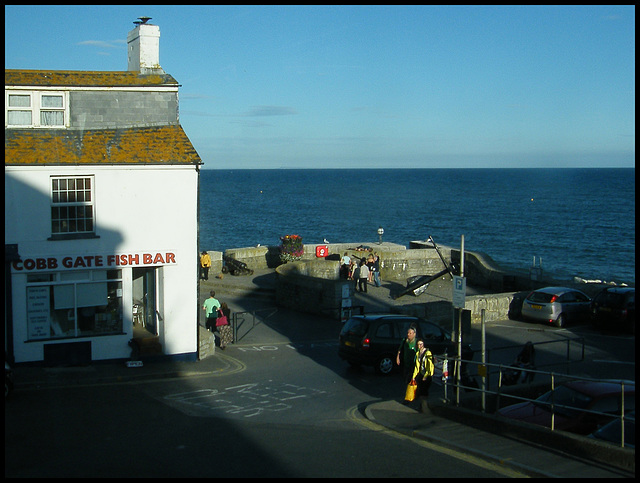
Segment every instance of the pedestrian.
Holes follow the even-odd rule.
[[[373,280],[373,271],[374,259],[373,254],[369,254],[366,264],[369,270],[368,282],[371,283]]]
[[[535,349],[533,343],[529,340],[525,345],[522,350],[517,357],[514,365],[522,368],[521,374],[519,380],[523,383],[528,382],[532,382],[534,377],[534,373],[524,370],[525,369],[535,369]]]
[[[374,283],[376,287],[380,287],[381,286],[380,275],[379,256],[375,252],[373,256],[374,257],[374,261],[371,270],[373,274]]]
[[[223,315],[225,318],[219,318],[216,323],[217,329],[220,335],[220,347],[223,351],[227,345],[233,342],[233,332],[232,328],[230,324],[230,316],[231,312],[226,302],[222,302],[220,306],[218,313]]]
[[[348,277],[349,280],[355,280],[357,284],[357,277],[356,279],[357,271],[357,264],[353,261],[355,260],[351,260],[349,264],[349,268]]]
[[[397,365],[402,367],[404,388],[412,381],[414,366],[417,349],[416,332],[415,326],[411,325],[407,331],[407,337],[403,339],[398,349],[396,361]],[[403,404],[408,404],[410,401],[405,400]]]
[[[349,278],[349,274],[351,262],[351,258],[348,256],[348,252],[344,252],[344,254],[341,259],[340,264],[340,278],[347,279]]]
[[[358,274],[358,279],[359,291],[362,292],[367,293],[367,283],[369,275],[369,269],[364,258],[362,258],[360,264]]]
[[[202,251],[200,259],[200,280],[208,280],[208,273],[211,266],[211,260],[210,256],[207,251]]]
[[[415,356],[415,362],[412,377],[412,381],[417,382],[416,398],[420,400],[419,411],[422,412],[422,401],[428,397],[429,390],[434,372],[434,367],[435,367],[433,355],[430,350],[426,346],[423,340],[419,339],[417,341],[417,347],[418,351]]]
[[[210,293],[210,297],[205,300],[202,307],[205,312],[205,319],[206,317],[205,327],[212,332],[215,332],[216,320],[218,316],[218,310],[220,307],[220,303],[215,297],[215,291],[211,289]]]

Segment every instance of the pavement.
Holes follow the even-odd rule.
[[[398,400],[387,400],[370,403],[363,410],[364,416],[371,422],[395,432],[459,454],[470,455],[490,463],[513,470],[516,475],[532,477],[560,477],[583,478],[634,477],[635,463],[620,469],[621,465],[611,466],[598,463],[588,456],[579,457],[552,450],[542,444],[526,440],[522,433],[496,430],[499,426],[489,419],[483,425],[484,415],[443,403],[443,387],[434,384],[428,402],[420,413],[417,406],[405,406]],[[144,381],[203,376],[235,371],[232,357],[218,357],[218,348],[215,354],[197,362],[169,360],[161,358],[143,360],[142,367],[127,367],[124,362],[94,362],[90,366],[74,367],[43,367],[32,365],[22,365],[14,368],[15,391],[37,389],[112,384],[134,384]],[[201,300],[205,299],[211,289],[216,290],[216,297],[228,303],[232,311],[261,310],[274,307],[274,298],[276,275],[274,269],[262,269],[249,276],[233,276],[228,274],[221,278],[211,277],[200,285]],[[367,294],[356,294],[355,305],[361,302],[367,312],[398,304],[424,302],[427,295],[401,297],[394,301],[389,292],[397,287],[383,282],[383,287],[370,287]],[[272,324],[258,323],[242,336],[241,344],[266,344],[287,341],[291,336],[274,329]],[[441,285],[430,286],[431,297],[446,298],[451,292],[450,282],[443,280]],[[634,461],[635,450],[624,449],[624,455]],[[296,312],[287,312],[288,322],[296,316]],[[225,354],[234,351],[232,345]]]

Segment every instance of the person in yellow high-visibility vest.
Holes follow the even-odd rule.
[[[416,399],[426,399],[428,396],[430,385],[431,385],[435,367],[433,354],[431,352],[426,346],[423,340],[419,339],[417,342],[418,351],[415,356],[415,363],[412,378],[417,384],[416,395]],[[422,411],[422,405],[421,403],[418,410]]]

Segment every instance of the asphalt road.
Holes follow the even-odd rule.
[[[404,388],[398,377],[379,377],[370,368],[354,369],[337,357],[337,335],[342,324],[325,318],[295,314],[285,310],[272,311],[252,299],[235,303],[234,311],[261,309],[266,318],[255,325],[247,318],[239,342],[213,356],[225,363],[226,370],[203,376],[133,382],[114,382],[58,387],[46,386],[16,391],[5,409],[5,477],[423,477],[517,477],[522,475],[510,469],[460,451],[451,450],[382,428],[363,417],[364,409],[370,402],[401,399]],[[487,324],[486,332],[491,362],[509,364],[527,340],[538,343],[538,367],[549,364],[550,369],[584,376],[635,380],[635,338],[624,334],[607,334],[579,325],[561,329],[518,321],[505,320]],[[479,326],[472,327],[472,347],[480,349]],[[576,361],[567,364],[567,354]],[[435,384],[431,394],[438,394]]]
[[[237,345],[218,355],[227,359],[231,370],[215,375],[140,383],[114,383],[17,391],[5,410],[5,477],[415,477],[427,471],[431,477],[484,477],[519,476],[513,471],[468,455],[445,449],[382,429],[364,418],[361,411],[367,401],[395,396],[401,388],[398,378],[380,378],[371,371],[349,369],[336,360],[336,344],[330,341],[309,341],[292,344]]]

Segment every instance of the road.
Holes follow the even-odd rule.
[[[289,328],[288,340],[247,337],[215,356],[224,359],[229,370],[205,376],[126,383],[93,384],[76,387],[54,387],[17,391],[9,404],[5,405],[5,477],[417,477],[517,477],[523,475],[480,459],[386,430],[363,417],[363,409],[369,402],[401,398],[404,390],[398,377],[379,377],[370,369],[353,369],[337,357],[336,325],[311,317],[308,330]],[[574,374],[600,372],[611,377],[635,377],[635,338],[619,335],[603,335],[585,327],[556,329],[509,320],[487,324],[487,339],[491,347],[522,344],[526,341],[562,341],[540,347],[540,358],[561,357],[566,338],[585,337],[585,361],[570,365]],[[511,349],[492,353],[494,360],[512,361]],[[479,347],[479,333],[474,326],[473,345]]]
[[[514,476],[513,472],[464,455],[429,447],[424,443],[383,430],[365,420],[360,412],[364,402],[381,397],[389,397],[400,389],[397,378],[380,379],[371,372],[335,368],[335,343],[319,343],[297,346],[287,344],[257,347],[232,347],[223,355],[235,369],[223,375],[130,384],[110,384],[20,391],[5,409],[5,477],[398,477],[414,477],[428,466],[430,476],[481,477]]]

